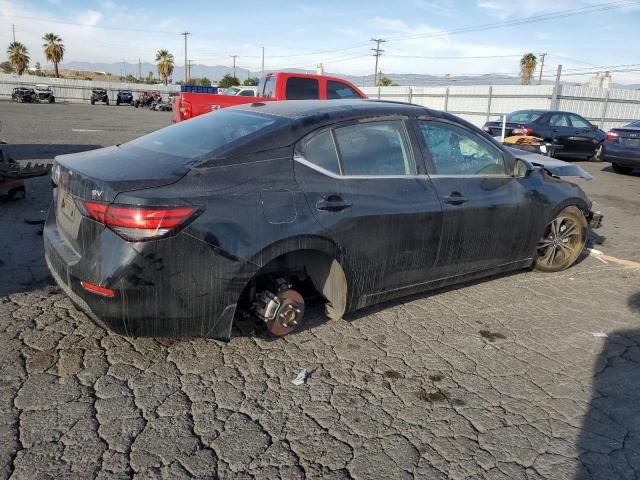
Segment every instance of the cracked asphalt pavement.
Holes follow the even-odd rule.
[[[263,329],[240,326],[229,343],[200,339],[131,339],[111,334],[94,325],[53,285],[44,266],[40,223],[52,197],[48,178],[27,180],[27,199],[15,201],[0,200],[0,478],[321,478],[628,479],[640,478],[640,258],[637,247],[640,230],[640,176],[617,176],[606,164],[582,163],[596,178],[583,186],[604,214],[604,225],[591,240],[610,260],[588,257],[566,272],[545,275],[525,271],[381,305],[333,322],[314,316],[309,327],[284,339],[268,339]],[[17,157],[41,158],[68,151],[120,143],[168,124],[170,115],[127,108],[80,105],[17,105],[0,101],[1,138],[11,143]],[[290,381],[304,368],[308,373],[307,383],[296,386]],[[629,260],[624,266],[610,258]]]

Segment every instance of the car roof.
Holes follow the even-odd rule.
[[[442,116],[441,112],[433,111],[425,107],[408,103],[365,99],[350,99],[346,100],[296,100],[290,101],[256,102],[241,105],[231,108],[288,118],[293,121],[299,121],[304,119],[305,124],[322,123],[327,120],[346,120],[379,115],[395,115],[410,116],[429,115]]]

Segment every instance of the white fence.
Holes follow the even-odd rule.
[[[56,100],[71,102],[88,102],[90,98],[92,89],[97,88],[105,88],[108,92],[110,101],[115,102],[115,98],[117,94],[118,90],[131,90],[134,94],[134,98],[137,98],[136,93],[150,90],[158,91],[165,97],[172,93],[181,91],[179,85],[155,85],[115,82],[110,81],[109,77],[105,76],[106,81],[96,81],[41,77],[30,75],[25,75],[19,76],[11,74],[0,74],[0,98],[10,98],[13,88],[21,86],[33,86],[36,84],[45,84],[52,87]]]
[[[553,85],[531,86],[509,85],[494,86],[402,87],[366,87],[361,90],[371,98],[376,98],[414,103],[438,110],[443,110],[463,118],[478,126],[482,125],[488,120],[521,109],[556,109],[570,111],[583,116],[605,130],[640,119],[640,90],[616,89],[606,89],[576,86],[561,86],[556,90]]]
[[[415,103],[434,109],[447,111],[480,126],[489,119],[521,109],[558,109],[574,112],[585,117],[605,130],[640,119],[640,90],[610,89],[560,85],[557,90],[553,85],[531,86],[509,85],[493,86],[389,87],[366,87],[362,89],[369,97]],[[179,91],[179,85],[152,85],[102,81],[59,79],[26,75],[0,74],[0,97],[8,98],[15,86],[32,86],[39,83],[51,86],[57,99],[70,102],[88,102],[93,88],[105,88],[109,92],[110,100],[114,102],[118,89],[128,89],[135,93],[155,89],[165,96]]]

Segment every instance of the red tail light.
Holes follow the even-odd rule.
[[[532,128],[524,127],[518,127],[520,128],[515,128],[512,130],[512,134],[515,135],[526,135],[524,136],[530,135],[534,132]]]
[[[95,202],[85,201],[83,203],[87,216],[101,223],[125,239],[133,241],[143,241],[163,237],[171,234],[183,227],[195,216],[198,211],[197,207],[168,207],[164,208],[117,205],[109,205]]]
[[[86,290],[92,293],[109,298],[114,298],[115,294],[114,290],[103,287],[83,281],[81,281],[81,286]]]
[[[617,143],[618,143],[620,138],[620,134],[617,132],[613,131],[609,131],[606,135],[606,140],[610,142]]]

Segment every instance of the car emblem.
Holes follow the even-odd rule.
[[[104,190],[101,190],[93,189],[91,193],[92,195],[92,196],[100,198],[103,193]]]

